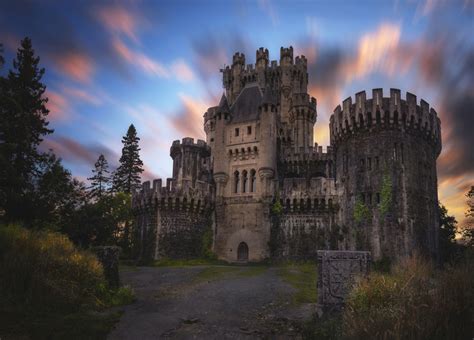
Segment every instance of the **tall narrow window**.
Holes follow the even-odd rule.
[[[250,172],[250,192],[255,192],[256,188],[256,172],[253,168]]]
[[[380,202],[380,193],[376,193],[376,203],[379,204]]]
[[[379,167],[379,158],[377,155],[375,158],[375,167],[378,171]]]
[[[239,136],[239,128],[235,128],[235,135],[236,137]]]
[[[247,133],[248,135],[252,134],[252,126],[247,126]]]
[[[367,166],[369,171],[372,170],[372,162],[371,157],[368,157],[367,162]]]
[[[239,173],[240,172],[236,171],[234,173],[234,193],[238,193],[239,192],[239,188],[240,180]]]
[[[247,192],[247,188],[248,178],[247,172],[245,169],[242,173],[242,193],[246,193]]]

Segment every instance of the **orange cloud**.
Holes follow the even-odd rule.
[[[205,139],[205,134],[203,128],[203,116],[207,109],[210,105],[202,101],[194,99],[184,94],[179,94],[183,106],[181,110],[176,117],[171,118],[171,124],[181,133],[186,136],[203,139]]]
[[[86,83],[90,83],[94,72],[94,64],[91,58],[84,54],[77,52],[65,52],[64,54],[53,56],[59,69],[63,73],[75,80],[79,82]]]
[[[400,38],[401,32],[400,25],[396,25],[392,23],[384,23],[375,31],[363,35],[359,41],[357,57],[347,65],[344,73],[346,76],[346,81],[350,81],[354,79],[363,77],[375,71],[383,71],[390,75],[394,74],[397,69],[397,59],[394,54],[400,42]]]

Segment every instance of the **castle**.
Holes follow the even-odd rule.
[[[403,100],[400,90],[391,89],[389,96],[384,97],[382,89],[374,89],[370,100],[364,91],[346,99],[334,111],[330,118],[330,145],[325,150],[314,141],[314,126],[317,120],[317,101],[308,94],[307,59],[303,56],[293,58],[293,47],[280,49],[280,61],[270,61],[268,50],[261,48],[256,52],[256,64],[246,65],[244,54],[234,54],[232,65],[221,69],[225,91],[217,106],[210,107],[204,115],[206,142],[189,138],[173,142],[170,152],[173,162],[173,174],[163,187],[161,179],[143,183],[141,190],[133,194],[132,204],[135,217],[138,257],[151,259],[163,257],[182,258],[197,257],[210,248],[220,259],[231,261],[259,261],[267,258],[286,259],[314,258],[318,249],[348,249],[371,250],[373,258],[400,258],[418,250],[435,258],[438,254],[438,232],[436,160],[441,150],[440,122],[436,112],[422,99],[418,105],[416,96],[408,92]]]

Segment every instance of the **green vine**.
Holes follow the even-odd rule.
[[[271,214],[276,216],[280,216],[281,215],[283,211],[283,207],[280,201],[279,193],[277,193],[275,200],[271,208]]]
[[[354,209],[354,219],[357,223],[361,223],[361,222],[370,218],[370,212],[368,207],[363,203],[361,199],[357,199]]]
[[[392,203],[392,181],[388,171],[386,171],[383,177],[382,182],[382,186],[380,195],[381,197],[379,209],[381,216],[385,216],[389,211],[391,207]]]

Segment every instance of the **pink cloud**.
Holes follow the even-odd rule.
[[[102,100],[99,97],[95,96],[88,92],[84,90],[76,88],[70,87],[64,87],[63,90],[64,94],[75,99],[77,102],[77,100],[90,104],[97,106],[102,104]]]
[[[184,60],[180,59],[176,61],[170,67],[173,74],[179,81],[184,82],[189,82],[194,80],[195,76],[188,64],[186,64]]]
[[[144,18],[138,13],[134,11],[129,8],[115,6],[113,7],[104,7],[98,10],[96,14],[99,20],[107,29],[113,33],[118,34],[123,34],[125,35],[136,43],[138,43],[137,30],[141,26],[146,22]]]
[[[67,98],[62,94],[58,92],[48,89],[46,93],[46,97],[48,98],[47,108],[49,109],[49,113],[48,118],[53,121],[61,121],[69,119],[71,116],[71,107],[69,102]]]
[[[90,57],[83,53],[79,52],[66,52],[59,55],[53,55],[52,58],[54,59],[59,70],[61,72],[73,79],[79,82],[84,83],[90,83],[92,79],[95,69],[94,63]]]
[[[116,37],[112,40],[112,46],[119,55],[121,57],[126,61],[131,64],[138,66],[142,71],[150,75],[166,78],[170,77],[169,76],[169,72],[164,65],[157,61],[140,52],[130,49],[123,41]]]

